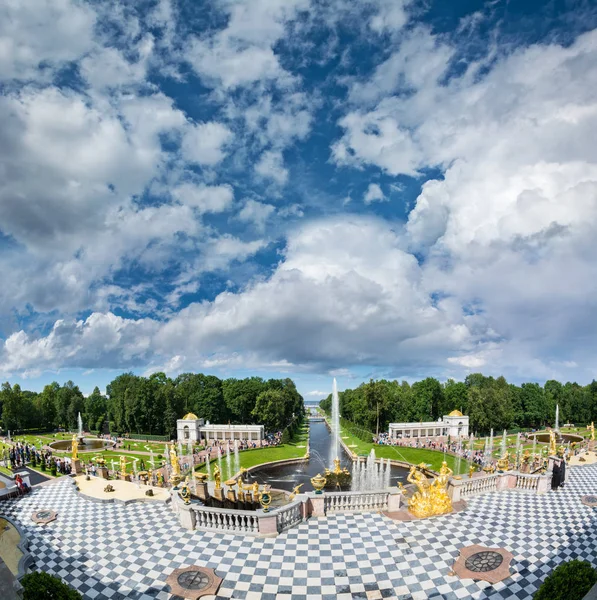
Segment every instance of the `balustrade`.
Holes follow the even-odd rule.
[[[324,511],[326,514],[332,512],[383,511],[388,509],[388,491],[379,491],[377,492],[333,492],[324,494]]]
[[[259,531],[259,521],[258,516],[255,512],[251,511],[232,510],[206,507],[201,506],[192,508],[196,515],[196,528],[242,533],[252,533],[257,534]]]
[[[528,490],[529,491],[537,491],[539,486],[540,476],[527,474],[518,474],[516,482],[516,489]]]
[[[277,528],[278,532],[282,532],[301,522],[303,518],[301,509],[302,501],[299,500],[276,510],[277,524]]]
[[[499,475],[496,474],[470,479],[463,481],[460,491],[460,497],[468,497],[497,490],[497,482]]]

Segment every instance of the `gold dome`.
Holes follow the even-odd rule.
[[[183,418],[183,420],[199,420],[197,416],[193,413],[187,413]]]
[[[462,417],[464,416],[461,412],[457,410],[454,410],[447,415],[450,417]]]

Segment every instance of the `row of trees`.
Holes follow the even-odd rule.
[[[340,394],[340,414],[345,418],[369,431],[377,432],[386,431],[390,422],[411,422],[436,420],[456,409],[469,416],[471,430],[480,433],[486,433],[492,428],[496,430],[519,428],[537,428],[553,424],[556,404],[560,409],[560,423],[570,422],[584,425],[597,420],[597,380],[585,386],[569,382],[564,384],[551,379],[542,386],[537,383],[524,383],[520,386],[508,383],[504,377],[493,378],[478,374],[470,374],[463,383],[450,379],[443,384],[434,378],[427,378],[411,385],[405,381],[372,380],[354,389],[348,389]],[[319,404],[328,413],[331,409],[331,395]]]
[[[109,421],[110,431],[173,436],[176,428],[176,421],[189,411],[213,423],[262,423],[268,431],[284,429],[295,418],[301,417],[304,412],[303,399],[290,378],[264,380],[258,377],[222,380],[212,375],[185,373],[172,380],[162,372],[146,377],[125,373],[115,378],[107,387],[107,395],[103,395],[97,387],[87,398],[71,380],[62,386],[55,382],[45,386],[41,393],[22,390],[18,384],[3,383],[0,390],[0,412],[4,429],[17,430],[56,427],[77,428],[77,416],[80,411],[86,429],[99,430]]]

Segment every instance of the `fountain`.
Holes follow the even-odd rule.
[[[585,439],[579,435],[568,433],[561,434],[559,427],[559,405],[556,405],[555,416],[555,421],[553,429],[553,433],[555,433],[555,440],[557,444],[561,444],[573,442],[581,442]],[[544,433],[533,433],[528,436],[540,442],[551,443],[551,432],[546,432]]]
[[[78,433],[72,436],[77,443],[80,451],[94,450],[110,448],[115,445],[113,441],[94,438],[85,438],[83,434],[83,425],[80,411],[77,417],[78,429]],[[61,440],[59,441],[52,442],[48,445],[54,450],[72,452],[73,448],[73,440]]]
[[[240,461],[238,444],[238,440],[234,439],[234,472],[237,473],[240,471]]]
[[[339,441],[340,431],[339,398],[337,388],[336,378],[333,379],[332,402],[332,415],[331,420],[332,442],[330,449],[330,455],[329,460],[331,464],[340,454],[340,445]]]
[[[230,447],[228,443],[227,447],[226,458],[226,479],[230,479],[233,476],[231,462]]]

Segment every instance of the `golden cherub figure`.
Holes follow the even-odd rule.
[[[217,490],[221,489],[221,476],[219,467],[216,465],[214,468],[213,472],[213,476],[215,483],[215,489]]]
[[[302,483],[294,487],[289,497],[290,501],[294,499],[296,495],[300,493],[300,489],[304,484]]]

